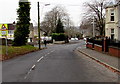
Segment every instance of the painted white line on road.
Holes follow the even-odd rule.
[[[46,56],[50,54],[56,50],[52,50],[54,51],[51,51],[44,56]]]
[[[43,56],[38,60],[36,61],[39,62],[44,58]]]
[[[29,74],[30,74],[32,70],[34,70],[36,65],[34,64],[30,70],[29,70],[24,78],[25,80]],[[44,57],[43,55],[42,57],[37,60],[37,63],[41,61]],[[54,50],[52,51],[51,52],[46,54],[45,56],[49,55],[50,54],[56,50]]]
[[[27,77],[35,67],[35,65],[32,66],[32,67],[28,72],[24,78],[25,80]]]
[[[33,70],[35,67],[35,65],[33,65],[31,69]]]
[[[52,52],[51,50],[51,53],[55,51],[54,49]]]
[[[48,56],[50,53],[47,53]]]
[[[27,78],[27,74],[24,78],[25,80]]]

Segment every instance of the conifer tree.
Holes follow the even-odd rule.
[[[18,16],[18,20],[16,25],[16,29],[14,33],[14,41],[13,45],[18,46],[26,45],[27,41],[28,36],[29,38],[29,34],[30,30],[29,32],[30,20],[30,2],[26,1],[28,2],[21,2],[21,0],[19,2],[19,7],[17,11]]]
[[[58,19],[57,25],[56,28],[56,33],[64,33],[64,27],[62,21],[61,23],[61,19]]]

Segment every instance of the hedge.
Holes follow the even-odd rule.
[[[63,33],[53,33],[52,35],[52,39],[54,39],[56,41],[65,41],[67,36]]]

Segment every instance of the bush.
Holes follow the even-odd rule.
[[[52,35],[52,39],[54,39],[56,41],[65,41],[67,36],[63,33],[53,33]]]

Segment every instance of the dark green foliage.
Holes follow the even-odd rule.
[[[30,30],[29,32],[30,20],[30,2],[19,2],[19,9],[17,11],[18,17],[18,21],[16,25],[16,29],[14,33],[14,44],[12,45],[19,46],[26,45],[27,41],[28,36],[29,38],[29,34]]]
[[[64,33],[53,33],[52,35],[52,39],[54,39],[56,41],[64,41],[68,38],[67,37]]]
[[[66,35],[64,33],[64,28],[63,24],[60,19],[59,19],[57,24],[55,33],[52,34],[52,39],[54,39],[56,41],[65,41],[66,37]]]
[[[64,33],[64,28],[63,24],[59,18],[56,28],[56,33]]]

